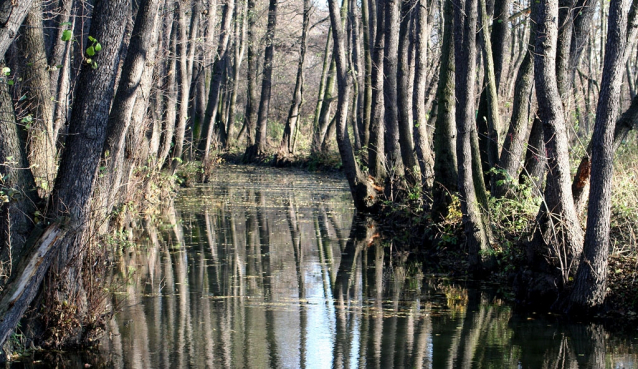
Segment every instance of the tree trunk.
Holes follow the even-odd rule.
[[[321,151],[320,147],[327,128],[328,127],[322,128],[322,123],[321,116],[325,117],[325,113],[323,113],[324,105],[326,102],[326,85],[328,82],[328,74],[332,69],[333,62],[332,59],[332,37],[327,37],[323,60],[317,102],[314,115],[313,124],[313,135],[311,145],[311,153],[317,153]],[[331,28],[329,28],[329,35],[331,32]]]
[[[375,32],[374,45],[372,55],[372,73],[371,77],[372,89],[372,98],[369,145],[368,150],[368,163],[370,174],[379,182],[383,182],[387,176],[386,169],[385,149],[384,108],[384,70],[385,16],[385,0],[379,0],[377,6],[377,17],[371,16],[371,21],[376,18],[376,28],[370,30]],[[371,15],[375,14],[371,8]],[[373,0],[369,3],[371,4],[376,2]]]
[[[575,272],[582,246],[583,235],[575,210],[570,183],[570,172],[566,126],[556,71],[556,58],[558,34],[558,0],[542,0],[537,5],[536,15],[533,20],[537,28],[534,63],[536,92],[538,103],[538,115],[542,123],[548,170],[543,202],[537,218],[540,224],[536,231],[528,253],[532,267],[551,274],[558,273],[554,282],[559,288],[564,285]]]
[[[19,28],[22,24],[24,19],[31,8],[34,0],[22,0],[18,1],[8,0],[2,0],[0,3],[0,24],[4,25],[0,31],[0,56],[4,57],[4,56],[17,34]]]
[[[49,84],[54,107],[53,119],[54,129],[53,139],[57,140],[57,133],[63,122],[63,118],[67,116],[68,108],[67,95],[69,86],[68,85],[70,62],[70,55],[72,44],[70,40],[65,41],[64,34],[71,27],[67,26],[70,21],[74,2],[77,0],[60,0],[59,14],[56,20],[57,26],[52,51],[48,63],[50,67],[49,77],[50,81]]]
[[[111,100],[114,93],[115,76],[119,61],[119,53],[124,30],[130,9],[130,0],[111,0],[96,2],[90,33],[103,47],[92,56],[93,65],[85,63],[80,73],[77,92],[73,106],[71,123],[64,153],[61,162],[59,172],[51,198],[50,219],[68,219],[68,228],[74,235],[70,241],[62,243],[57,251],[48,275],[43,311],[51,314],[65,302],[74,307],[74,317],[79,324],[64,335],[53,340],[53,345],[80,343],[84,325],[92,318],[96,318],[104,312],[94,310],[95,306],[88,306],[83,280],[83,257],[87,249],[82,236],[90,216],[91,199],[100,158],[105,140]],[[50,316],[49,323],[60,323]]]
[[[310,15],[312,8],[310,0],[304,0],[303,5],[303,14],[302,33],[300,43],[300,50],[296,81],[290,108],[278,154],[277,161],[283,160],[290,155],[294,155],[294,141],[293,136],[297,129],[300,119],[299,120],[300,109],[303,99],[303,86],[304,80],[303,76],[307,43],[307,37],[309,26]]]
[[[247,73],[247,90],[245,115],[246,147],[254,145],[255,141],[256,117],[257,85],[257,68],[258,60],[257,43],[256,26],[257,16],[255,8],[256,4],[256,0],[248,0],[247,7],[248,5],[247,16],[248,28],[247,32],[248,38]]]
[[[167,78],[164,90],[163,103],[163,132],[158,159],[158,170],[163,167],[169,155],[173,138],[175,128],[177,99],[176,74],[176,42],[175,25],[173,25],[169,36],[168,55]]]
[[[337,79],[339,90],[336,116],[337,134],[337,140],[339,151],[343,164],[343,168],[351,190],[356,208],[362,211],[371,210],[377,202],[376,193],[370,184],[360,171],[356,162],[346,127],[348,112],[347,113],[350,96],[350,87],[348,83],[348,73],[345,42],[345,37],[341,20],[340,11],[336,0],[329,0],[329,8],[332,27],[332,36],[334,40],[334,53],[337,71]]]
[[[473,177],[472,150],[471,146],[472,132],[476,131],[474,103],[475,99],[475,79],[477,8],[477,0],[465,0],[460,6],[455,8],[454,15],[455,29],[454,36],[455,66],[455,88],[457,103],[456,115],[458,171],[460,196],[466,242],[468,250],[470,268],[476,271],[492,268],[494,262],[489,237],[489,230],[483,220],[482,210],[475,189],[475,181]]]
[[[226,129],[226,137],[225,148],[230,148],[231,140],[234,133],[234,129],[236,117],[236,105],[239,89],[239,74],[245,51],[246,45],[245,39],[246,29],[246,4],[244,3],[239,13],[239,7],[236,7],[236,17],[234,34],[235,32],[235,43],[233,51],[233,56],[234,60],[232,68],[232,90],[229,105],[228,121]]]
[[[420,182],[416,177],[418,165],[416,160],[413,133],[414,125],[413,120],[414,72],[413,64],[414,58],[410,58],[410,48],[411,44],[410,29],[414,12],[415,0],[402,0],[401,5],[399,35],[397,80],[398,96],[397,94],[398,115],[398,128],[401,157],[405,167],[406,180],[409,186],[413,186]]]
[[[415,145],[421,177],[421,184],[425,194],[429,194],[431,190],[434,176],[434,172],[433,168],[434,162],[433,155],[430,145],[427,130],[426,90],[427,74],[427,43],[429,38],[428,13],[425,0],[418,0],[416,7],[415,21],[416,25],[416,51],[414,89],[413,101],[414,119],[414,133]]]
[[[24,65],[23,88],[29,102],[28,112],[32,120],[25,125],[27,129],[27,149],[29,162],[40,197],[46,198],[52,189],[56,173],[56,151],[53,120],[53,111],[54,107],[50,90],[50,85],[43,30],[42,9],[42,4],[40,0],[36,0],[24,21],[24,25],[22,29],[22,36],[19,40],[19,46],[22,57],[19,62]]]
[[[399,32],[401,17],[399,0],[385,0],[385,39],[384,62],[384,75],[385,75],[383,87],[385,112],[384,118],[385,134],[385,143],[386,163],[393,177],[389,180],[404,176],[404,167],[401,155],[399,139],[398,108],[397,104],[398,98],[398,85],[397,81],[398,65],[399,39]]]
[[[214,70],[208,97],[208,102],[205,117],[204,126],[206,130],[206,140],[202,162],[205,172],[208,172],[210,168],[210,150],[213,143],[213,136],[220,97],[221,86],[227,58],[226,57],[231,30],[232,17],[235,4],[235,0],[226,0],[223,8],[221,28],[220,27],[219,38],[216,57],[213,68]]]
[[[458,178],[456,148],[455,116],[454,75],[454,48],[452,19],[453,15],[452,0],[445,0],[443,14],[444,12],[443,36],[441,52],[441,63],[437,93],[438,104],[434,135],[434,147],[435,157],[434,166],[433,211],[434,219],[444,218],[448,213],[448,207],[452,200],[451,194],[457,190]]]
[[[506,135],[498,166],[499,170],[494,177],[494,190],[491,194],[495,197],[504,197],[512,186],[521,166],[521,161],[529,125],[532,102],[532,96],[534,81],[532,58],[532,52],[527,52],[523,63],[519,69],[516,80],[513,104],[513,110],[507,135]]]
[[[607,290],[607,262],[608,258],[611,206],[611,193],[613,170],[614,136],[614,127],[619,107],[620,92],[624,62],[623,58],[626,42],[626,30],[629,0],[623,0],[610,3],[607,39],[600,95],[596,112],[596,119],[592,141],[592,164],[587,223],[582,256],[577,274],[574,288],[570,296],[571,308],[582,309],[598,308],[604,301]]]
[[[507,67],[508,52],[507,47],[509,43],[510,35],[508,24],[510,22],[509,17],[509,11],[511,4],[511,0],[494,0],[494,18],[492,23],[490,36],[491,40],[493,61],[494,65],[494,73],[497,92],[503,87],[501,83],[504,72]],[[513,68],[514,66],[510,64],[508,68]]]
[[[363,104],[362,121],[362,147],[368,147],[370,138],[370,127],[372,103],[372,61],[370,33],[370,13],[368,5],[368,0],[363,0],[361,4],[362,21],[363,31],[364,68]]]
[[[256,136],[256,140],[254,145],[246,150],[244,157],[245,161],[252,161],[258,156],[266,153],[267,143],[267,123],[271,97],[272,85],[272,77],[274,54],[275,30],[277,22],[277,14],[278,0],[270,0],[268,12],[268,21],[265,39],[266,47],[265,46],[262,86],[258,112],[257,117]]]

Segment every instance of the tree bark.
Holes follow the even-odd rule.
[[[213,68],[214,70],[208,97],[208,102],[205,117],[204,126],[207,132],[203,158],[202,162],[205,172],[209,171],[210,161],[210,150],[213,143],[213,134],[216,122],[219,101],[220,99],[221,86],[227,58],[226,57],[231,30],[231,26],[233,11],[235,4],[235,0],[226,0],[223,9],[222,18],[216,57]]]
[[[337,136],[337,141],[345,175],[349,184],[356,208],[361,211],[369,211],[376,205],[377,201],[376,193],[371,185],[363,175],[360,170],[355,160],[346,125],[348,114],[348,106],[350,98],[351,89],[348,82],[348,73],[344,31],[341,22],[341,14],[336,0],[329,0],[329,7],[332,30],[332,35],[334,42],[334,53],[337,71],[337,81],[339,90],[336,116]]]
[[[300,43],[299,61],[298,64],[296,81],[290,108],[278,154],[278,162],[290,155],[294,155],[294,133],[296,132],[299,121],[300,108],[303,100],[303,91],[304,77],[303,77],[307,44],[307,36],[309,28],[309,24],[312,7],[310,0],[304,0],[303,5],[303,10],[302,33]]]
[[[414,118],[414,133],[415,145],[421,177],[421,184],[425,194],[429,194],[431,190],[434,176],[434,162],[433,155],[430,145],[427,130],[427,112],[426,105],[427,93],[426,89],[427,75],[427,45],[429,37],[428,16],[428,12],[425,0],[418,0],[416,4],[416,12],[415,16],[416,30],[416,37],[415,53],[416,53],[413,102]]]
[[[624,61],[623,56],[626,44],[627,18],[630,0],[614,1],[610,5],[606,48],[600,95],[596,112],[596,119],[592,141],[592,164],[587,223],[582,256],[577,274],[574,288],[570,296],[570,304],[573,309],[592,309],[602,305],[607,291],[607,262],[608,258],[611,206],[611,193],[613,170],[614,136],[614,127],[618,111]]]
[[[489,232],[483,220],[482,210],[475,189],[475,181],[473,177],[472,152],[471,146],[472,134],[476,130],[475,117],[475,79],[477,8],[477,0],[467,0],[462,2],[460,6],[455,8],[454,15],[455,28],[454,37],[455,65],[455,88],[457,103],[456,113],[458,170],[461,206],[463,217],[464,230],[468,252],[470,268],[476,271],[492,268],[494,262],[489,237]]]
[[[414,12],[415,0],[402,0],[401,5],[399,35],[397,82],[397,105],[398,107],[397,116],[400,150],[402,161],[404,163],[406,179],[409,186],[413,186],[420,182],[416,177],[418,165],[415,154],[415,147],[413,137],[413,131],[414,127],[413,118],[414,72],[413,63],[415,58],[410,58],[410,48],[411,44],[410,29]]]
[[[383,87],[385,112],[384,116],[386,164],[394,177],[391,180],[404,176],[404,166],[401,155],[401,149],[399,141],[398,106],[398,83],[397,79],[398,67],[399,38],[400,18],[400,5],[399,0],[385,0],[385,28],[384,75],[385,75]]]
[[[50,92],[49,76],[44,39],[42,13],[42,4],[41,0],[36,0],[24,21],[24,25],[22,29],[22,35],[19,40],[19,45],[21,56],[20,62],[23,66],[23,88],[29,102],[28,112],[32,120],[25,125],[28,134],[27,143],[27,150],[30,167],[33,174],[40,197],[46,198],[52,189],[56,173],[56,151],[53,120],[53,114],[54,106]]]
[[[555,284],[560,287],[566,284],[575,271],[582,248],[583,234],[575,210],[570,183],[570,171],[566,125],[556,71],[556,58],[558,34],[558,0],[543,0],[536,4],[537,10],[534,19],[537,29],[534,64],[536,93],[538,102],[538,115],[542,123],[548,170],[543,203],[537,217],[539,224],[528,252],[532,266],[555,277]]]
[[[0,56],[4,57],[9,47],[17,35],[18,30],[27,14],[31,8],[34,0],[22,0],[18,1],[8,0],[2,0],[0,3],[0,22],[3,26],[0,30]]]
[[[173,174],[182,160],[183,150],[185,138],[185,132],[188,118],[190,90],[191,83],[190,79],[191,75],[189,68],[189,43],[191,48],[194,48],[193,40],[188,38],[188,32],[187,11],[191,11],[190,2],[184,2],[178,1],[178,25],[177,29],[179,33],[177,48],[177,55],[179,68],[178,71],[178,110],[174,141],[174,145],[171,164]]]
[[[457,158],[456,154],[455,109],[454,85],[455,75],[453,28],[453,6],[451,0],[445,0],[443,13],[444,19],[441,58],[441,66],[439,72],[439,83],[437,89],[437,96],[438,104],[434,135],[434,146],[435,158],[434,165],[433,212],[435,220],[443,218],[448,214],[448,206],[452,201],[451,194],[456,191],[458,183]]]
[[[247,69],[247,91],[245,115],[246,147],[254,146],[255,140],[256,119],[257,83],[257,70],[258,56],[257,47],[256,24],[257,16],[255,8],[256,4],[256,0],[248,0],[247,7],[248,5],[247,16],[248,28],[247,32],[248,42]]]
[[[258,112],[257,116],[256,139],[254,146],[247,148],[244,157],[245,161],[251,161],[258,156],[266,153],[267,143],[267,123],[271,97],[272,85],[272,77],[274,54],[275,30],[277,22],[277,16],[278,0],[270,0],[268,12],[268,21],[265,39],[266,46],[264,53],[263,75],[261,92]]]
[[[371,16],[371,21],[376,18],[376,28],[374,28],[375,35],[372,56],[372,73],[371,77],[372,89],[372,98],[370,130],[370,134],[368,152],[368,163],[370,174],[379,182],[383,182],[387,176],[386,167],[385,151],[384,104],[384,52],[385,34],[384,30],[385,26],[385,0],[378,0],[376,17]],[[376,1],[370,1],[371,5]],[[375,13],[371,9],[371,15]]]

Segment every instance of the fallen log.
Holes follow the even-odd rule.
[[[3,347],[6,341],[17,325],[39,290],[42,281],[53,259],[54,254],[60,245],[65,239],[68,231],[62,228],[59,224],[55,223],[49,226],[37,240],[31,249],[30,254],[25,257],[25,261],[19,269],[13,282],[6,287],[4,295],[0,301],[0,348]],[[0,349],[0,362],[5,361],[6,357],[3,349]]]

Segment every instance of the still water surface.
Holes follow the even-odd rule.
[[[125,249],[119,256],[117,274],[126,282],[117,298],[120,310],[109,324],[109,332],[98,354],[82,359],[94,366],[123,368],[503,368],[638,368],[638,332],[634,328],[629,335],[613,335],[600,325],[571,324],[548,314],[516,314],[487,287],[467,288],[464,283],[422,274],[418,266],[407,264],[404,257],[388,255],[378,237],[374,222],[355,216],[346,182],[342,178],[291,171],[227,166],[220,168],[209,185],[182,190],[172,206],[166,210],[162,227],[147,224],[136,249]]]

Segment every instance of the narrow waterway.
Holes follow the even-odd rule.
[[[99,350],[77,356],[57,358],[59,367],[81,366],[126,368],[638,368],[638,330],[619,336],[600,325],[569,323],[557,316],[533,313],[518,315],[488,287],[467,288],[464,283],[422,273],[418,265],[407,263],[403,256],[389,256],[372,220],[355,216],[346,182],[341,177],[260,168],[225,166],[218,170],[210,184],[183,190],[158,221],[141,223],[136,247],[125,245],[116,257],[116,275],[121,282],[113,301],[119,307]]]

